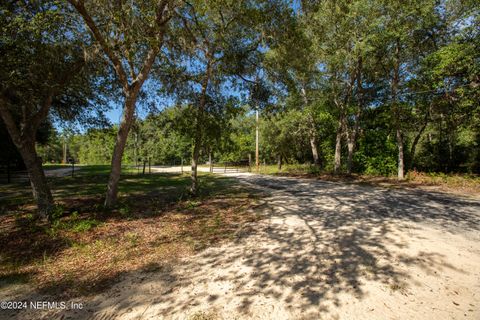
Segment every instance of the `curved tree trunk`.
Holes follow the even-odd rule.
[[[35,143],[32,139],[18,148],[18,149],[26,166],[32,190],[33,196],[37,204],[38,210],[38,216],[43,219],[49,218],[54,207],[54,203],[50,188],[48,185],[42,166],[42,161],[37,155],[35,148]]]
[[[26,166],[30,181],[33,197],[37,204],[37,214],[39,218],[49,218],[51,212],[54,206],[53,198],[44,173],[41,160],[36,153],[35,142],[35,135],[40,121],[44,119],[43,114],[46,116],[51,103],[52,93],[45,103],[45,107],[42,114],[37,113],[34,117],[30,117],[30,119],[36,118],[36,123],[32,124],[31,122],[23,121],[18,128],[16,124],[14,118],[7,108],[5,100],[0,95],[0,118],[3,119],[12,141],[18,150]]]
[[[136,101],[136,94],[129,93],[124,104],[123,115],[117,135],[111,162],[111,170],[107,187],[107,191],[104,205],[108,208],[113,206],[117,203],[118,190],[118,186],[120,178],[122,158],[128,136],[128,134],[134,118],[135,105]]]
[[[310,145],[311,147],[314,164],[317,166],[320,166],[320,162],[318,150],[317,145],[317,138],[315,132],[310,132]]]

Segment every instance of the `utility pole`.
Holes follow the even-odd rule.
[[[256,151],[255,155],[256,159],[256,171],[258,174],[259,170],[259,116],[258,107],[256,110]]]
[[[213,173],[213,168],[212,157],[212,153],[210,149],[209,150],[209,167],[210,167],[209,169],[210,173]]]
[[[67,164],[67,147],[66,138],[64,135],[63,140],[63,157],[62,162],[63,164]]]

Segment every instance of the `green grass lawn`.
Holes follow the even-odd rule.
[[[0,185],[0,247],[0,287],[25,283],[53,294],[65,291],[70,297],[98,291],[115,282],[119,274],[140,269],[150,269],[156,265],[173,263],[179,257],[192,254],[209,246],[232,240],[235,232],[247,222],[256,221],[259,217],[249,209],[256,201],[257,195],[241,186],[233,179],[205,173],[199,173],[200,187],[199,195],[193,199],[188,192],[190,178],[188,174],[171,173],[137,175],[135,168],[126,168],[121,175],[118,206],[110,210],[105,210],[102,205],[109,172],[109,166],[85,166],[72,177],[48,178],[57,205],[55,212],[56,219],[50,224],[32,219],[35,208],[28,183]]]
[[[135,168],[131,167],[123,167],[119,188],[119,197],[123,200],[134,201],[136,196],[158,196],[162,195],[170,200],[179,199],[184,198],[188,196],[188,188],[190,184],[190,176],[186,173],[182,174],[178,173],[146,174],[144,175]],[[93,165],[91,166],[83,166],[75,173],[74,177],[69,176],[53,178],[48,178],[53,195],[56,201],[60,201],[74,197],[84,196],[97,198],[103,196],[106,190],[110,167],[106,165]],[[34,203],[32,202],[30,187],[27,181],[22,183],[4,184],[0,184],[0,205],[5,209],[6,206]],[[200,197],[212,194],[219,190],[223,190],[235,180],[205,173],[199,173],[200,187]]]

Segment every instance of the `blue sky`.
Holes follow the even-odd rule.
[[[120,105],[116,105],[115,108],[107,112],[106,115],[109,120],[112,124],[117,124],[120,122],[121,116],[121,107]]]

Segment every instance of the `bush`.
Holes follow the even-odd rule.
[[[71,225],[70,229],[75,232],[85,232],[101,224],[100,223],[100,222],[94,219],[85,219],[87,220],[83,220],[77,221]]]
[[[378,157],[369,157],[365,158],[365,174],[370,175],[381,175],[388,176],[396,173],[397,169],[397,164],[395,160],[389,157],[376,156]]]

